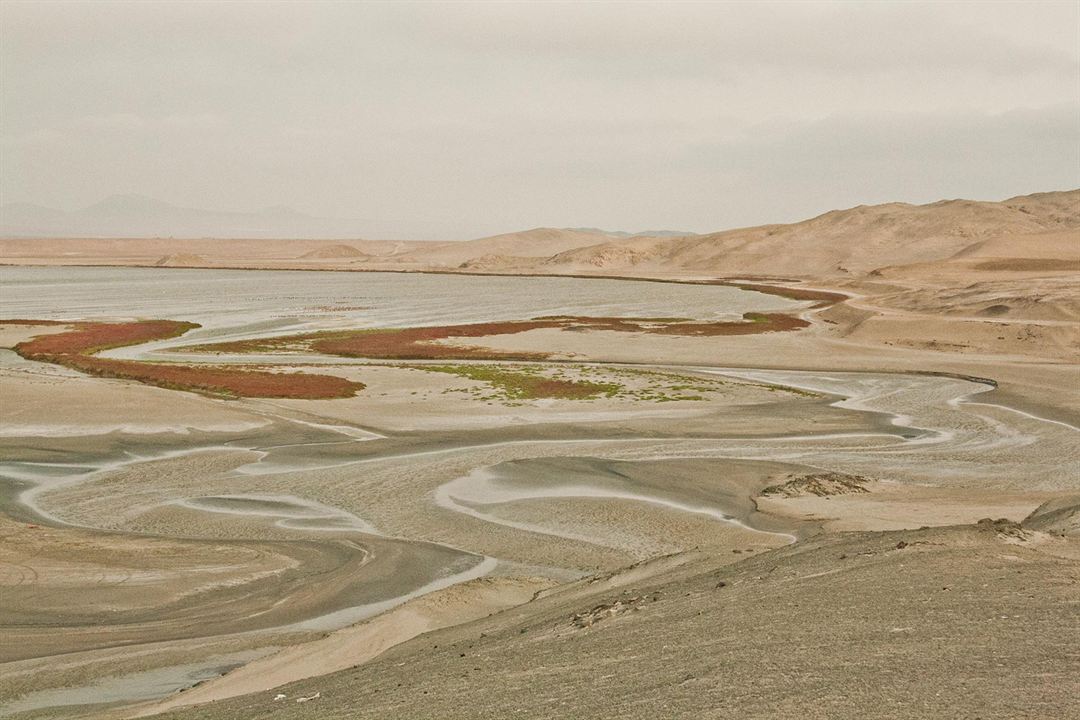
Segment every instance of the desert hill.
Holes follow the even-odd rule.
[[[543,263],[545,267],[556,268],[582,269],[587,267],[602,268],[636,266],[661,257],[661,249],[666,243],[657,242],[655,238],[634,241],[611,241],[596,245],[568,250],[557,254],[547,259]]]
[[[300,255],[300,259],[358,259],[369,258],[372,256],[362,251],[351,245],[343,244],[336,244],[322,247],[311,250]]]
[[[470,259],[458,265],[458,269],[469,271],[502,272],[520,269],[528,269],[535,266],[536,261],[535,257],[490,254]]]
[[[600,231],[585,231],[551,228],[535,228],[528,230],[459,242],[431,243],[429,247],[421,247],[398,259],[403,262],[456,267],[464,263],[487,256],[530,257],[540,261],[563,251],[596,244],[611,238]]]
[[[154,263],[155,266],[162,267],[204,267],[208,264],[206,260],[200,256],[190,253],[178,253],[164,256]]]
[[[154,265],[162,257],[182,253],[197,255],[217,267],[310,267],[308,260],[333,259],[314,255],[340,245],[328,245],[327,239],[221,238],[179,239],[155,237],[151,238],[18,238],[0,239],[0,257],[9,262],[38,264]],[[347,247],[362,254],[349,259],[361,259],[369,256],[386,261],[421,244],[391,241],[351,240]],[[304,263],[298,262],[305,254]]]
[[[641,265],[661,271],[705,271],[721,275],[782,275],[796,277],[862,276],[883,267],[944,260],[958,254],[996,250],[1003,257],[1019,257],[1012,245],[1032,245],[1020,238],[1052,231],[1066,235],[1080,233],[1080,190],[1024,196],[997,203],[960,200],[944,201],[920,206],[895,203],[833,211],[799,223],[730,230],[707,235],[676,238],[613,240],[553,256],[545,264],[562,266],[569,271],[598,267],[612,270]],[[1062,241],[1053,241],[1061,249]]]
[[[1026,262],[1029,269],[1071,268],[1070,243],[1080,231],[1080,190],[1027,195],[998,202],[951,200],[922,205],[892,203],[831,211],[801,222],[728,230],[705,235],[632,235],[589,229],[542,228],[462,242],[419,244],[411,251],[395,256],[394,262],[416,267],[498,271],[522,271],[568,273],[619,273],[630,270],[661,275],[680,274],[745,275],[803,277],[862,277],[885,268],[931,263],[966,255],[987,258],[1040,258],[1040,263]]]
[[[328,245],[327,240],[258,238],[239,239],[105,238],[75,239],[20,238],[0,239],[0,258],[26,264],[155,264],[162,256],[195,254],[217,267],[311,267],[319,261],[363,260],[364,269],[587,274],[636,274],[669,277],[698,276],[815,278],[838,282],[870,277],[892,278],[939,273],[950,276],[959,271],[996,272],[1074,272],[1080,255],[1080,190],[1025,195],[998,202],[950,200],[921,205],[893,203],[831,211],[801,222],[734,229],[703,235],[633,235],[589,229],[539,228],[465,241],[411,242],[353,240]]]

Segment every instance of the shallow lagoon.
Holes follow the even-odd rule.
[[[87,267],[0,267],[0,318],[68,319],[139,318],[164,318],[197,322],[205,327],[184,340],[247,336],[302,328],[351,327],[395,327],[525,319],[547,315],[682,317],[705,320],[737,319],[750,310],[766,312],[790,309],[798,304],[785,298],[730,287],[637,281],[556,277],[518,277],[323,271],[264,271]]]

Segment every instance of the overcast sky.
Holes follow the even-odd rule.
[[[957,197],[987,199],[1080,186],[1080,3],[578,4],[114,3],[4,2],[0,11],[0,200],[75,209],[114,193],[139,193],[187,206],[238,211],[282,204],[314,215],[359,218],[368,237],[435,239],[467,238],[537,226],[595,226],[625,230],[670,229],[700,231],[801,219],[834,208],[896,200],[922,202]]]

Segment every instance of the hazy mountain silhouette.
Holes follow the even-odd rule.
[[[322,218],[304,214],[287,207],[277,206],[253,212],[227,212],[177,206],[161,200],[137,194],[114,195],[87,207],[69,212],[27,203],[11,203],[0,206],[0,235],[32,237],[174,237],[178,238],[229,237],[260,238],[266,237],[343,239],[360,237],[361,220]]]

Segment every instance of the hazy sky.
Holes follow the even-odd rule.
[[[2,2],[0,9],[0,199],[75,209],[114,193],[140,193],[183,205],[235,211],[282,204],[315,215],[363,218],[367,236],[424,239],[472,237],[542,225],[705,231],[811,216],[833,208],[895,200],[922,202],[951,197],[986,199],[1080,186],[1080,3],[580,4],[112,3]]]

